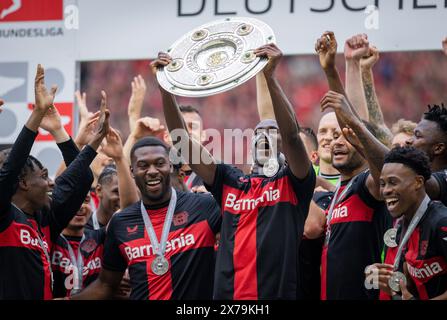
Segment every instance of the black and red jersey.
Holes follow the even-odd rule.
[[[379,290],[368,290],[365,286],[365,278],[364,273],[366,266],[376,263],[381,262],[381,253],[383,249],[383,234],[391,225],[391,218],[383,201],[377,201],[369,192],[365,184],[369,173],[363,172],[353,178],[352,184],[348,192],[334,207],[330,224],[331,231],[328,245],[324,246],[322,254],[321,277],[321,300],[329,300],[350,299],[354,300],[371,299],[378,299]],[[339,196],[343,192],[349,181],[342,181],[340,187]]]
[[[245,175],[239,169],[223,164],[218,164],[215,175],[215,180],[213,186],[205,186],[211,191],[221,207],[223,216],[220,245],[217,255],[214,299],[296,299],[299,290],[298,261],[298,250],[304,230],[304,223],[308,213],[310,203],[315,185],[315,173],[310,167],[308,176],[302,180],[295,177],[288,166],[283,166],[275,176],[270,178],[258,175]]]
[[[416,292],[411,292],[420,299],[425,300],[439,296],[447,291],[447,208],[441,203],[437,201],[431,201],[426,212],[411,235],[404,249],[399,270],[404,270],[403,263],[406,263],[405,274],[415,285]],[[398,250],[398,246],[393,248],[387,248],[385,263],[393,265]],[[396,241],[398,244],[403,236],[403,226],[402,221],[398,226]],[[387,294],[381,292],[380,299],[385,300],[390,298]]]
[[[93,180],[89,165],[96,155],[95,151],[87,145],[80,154],[72,140],[59,144],[67,167],[63,174],[56,179],[49,210],[44,210],[30,214],[25,213],[11,203],[18,177],[27,159],[36,135],[36,134],[24,126],[0,172],[0,299],[52,299],[50,267],[50,262],[40,244],[39,237],[49,254],[54,243],[59,235],[81,206]]]
[[[140,201],[114,215],[109,223],[106,239],[103,262],[103,268],[108,270],[124,272],[128,267],[132,291],[129,299],[146,300],[181,300],[212,299],[214,268],[214,252],[215,234],[220,231],[221,219],[218,206],[211,195],[177,192],[177,202],[167,242],[165,257],[169,262],[169,269],[167,273],[161,276],[155,275],[151,269],[151,264],[156,256],[145,227],[140,208]],[[169,202],[154,207],[146,207],[158,240],[160,240]]]
[[[320,237],[315,239],[309,239],[304,236],[299,248],[299,266],[300,284],[301,288],[299,298],[307,300],[320,300],[321,294],[321,273],[320,269],[321,265],[321,258],[324,240],[324,234]],[[328,208],[332,200],[333,192],[320,192],[314,192],[313,200],[317,206],[324,210]]]
[[[75,237],[65,236],[65,239],[59,236],[53,248],[51,256],[52,267],[54,275],[54,288],[53,292],[55,297],[61,297],[70,296],[73,288],[76,269],[77,265],[73,265],[67,243],[67,240],[77,258],[78,253],[81,253],[83,261],[83,271],[82,288],[85,288],[97,278],[101,269],[105,236],[105,227],[98,230],[91,230],[85,229],[84,233],[84,237]]]
[[[447,205],[447,169],[445,170],[444,170],[432,173],[432,175],[438,183],[440,191],[439,198],[438,200],[442,202],[446,207]]]

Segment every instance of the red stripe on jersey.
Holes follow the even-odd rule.
[[[323,247],[321,263],[321,292],[320,297],[321,295],[321,300],[327,300],[327,291],[326,293],[327,285],[327,251],[328,247],[326,245],[324,246]]]
[[[155,259],[151,258],[146,265],[146,270],[148,277],[149,296],[149,300],[167,300],[171,299],[172,294],[173,290],[171,272],[172,265],[170,260],[168,259],[170,265],[168,272],[161,276],[154,274],[151,268],[152,261]]]
[[[249,214],[241,214],[239,220],[235,235],[233,255],[234,275],[234,300],[258,300],[257,281],[257,257],[256,234],[256,230],[258,211],[254,210]]]
[[[231,187],[227,185],[223,185],[222,206],[222,210],[234,214],[249,213],[260,207],[273,206],[281,202],[288,202],[295,206],[297,205],[298,201],[290,180],[288,176],[283,177],[269,182],[264,185],[261,183],[266,180],[263,178],[251,178],[251,188],[246,192],[243,190]]]
[[[214,248],[215,238],[213,231],[211,230],[207,221],[205,220],[199,222],[178,230],[171,231],[168,236],[166,251],[165,256],[168,260],[170,265],[169,271],[165,274],[161,276],[155,275],[151,269],[151,265],[155,257],[154,250],[145,229],[143,238],[138,239],[124,243],[120,247],[121,254],[127,260],[129,265],[141,262],[145,262],[149,289],[149,300],[166,300],[171,298],[172,292],[172,280],[170,271],[172,267],[171,256],[179,254],[191,250],[208,247]],[[160,240],[162,228],[158,228],[154,226],[158,238]]]
[[[388,247],[387,249],[385,258],[384,263],[387,264],[393,265],[395,260],[396,254],[397,256],[398,247]],[[379,299],[382,300],[391,300],[391,296],[385,292],[381,290],[380,289]]]
[[[43,263],[44,277],[44,300],[49,300],[53,298],[51,287],[51,277],[50,273],[49,262],[43,250],[40,246],[38,239],[38,235],[36,230],[30,226],[25,224],[21,224],[14,221],[2,232],[0,232],[0,247],[11,247],[26,248],[38,252]],[[47,249],[50,250],[44,234],[42,240]]]
[[[173,255],[181,253],[189,250],[207,247],[213,247],[215,242],[215,237],[206,220],[190,225],[190,226],[170,232],[168,237],[165,257],[169,258]],[[151,261],[155,256],[153,247],[145,229],[144,233],[144,237],[127,242],[120,245],[120,250],[123,257],[127,260],[129,265],[130,265],[140,262],[148,261],[148,257]],[[155,228],[157,238],[160,239],[161,233],[161,227],[159,233],[156,227]]]
[[[332,214],[331,225],[334,224],[352,222],[370,222],[373,220],[373,216],[374,210],[366,205],[360,198],[356,193],[335,206]],[[328,212],[326,210],[326,215]]]

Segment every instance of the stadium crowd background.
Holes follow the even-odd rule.
[[[379,61],[374,67],[376,91],[384,114],[385,121],[389,127],[400,118],[418,122],[423,111],[426,111],[428,104],[441,103],[438,98],[444,96],[447,85],[445,74],[447,67],[447,61],[441,50],[432,52],[395,52],[381,53]],[[94,109],[100,104],[100,97],[97,93],[104,88],[109,94],[109,106],[113,109],[111,121],[112,126],[120,130],[124,138],[129,134],[127,107],[131,92],[131,82],[134,76],[141,74],[146,81],[147,91],[141,116],[157,117],[163,122],[161,97],[150,72],[148,59],[136,61],[106,61],[81,63],[81,90],[87,93],[89,108]],[[301,56],[288,56],[284,58],[277,71],[279,81],[295,107],[298,119],[302,125],[316,129],[320,116],[320,100],[327,90],[327,83],[316,55],[305,55]],[[192,99],[179,97],[179,104],[191,104],[199,109],[203,118],[205,128],[214,128],[220,130],[232,128],[253,128],[259,120],[256,107],[256,87],[254,78],[247,83],[227,92],[204,98],[196,98]],[[344,57],[339,53],[337,64],[344,79]]]

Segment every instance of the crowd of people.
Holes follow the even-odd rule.
[[[207,122],[193,105],[178,105],[176,96],[159,86],[157,95],[151,94],[162,106],[164,118],[142,116],[146,90],[144,77],[136,76],[131,83],[132,92],[127,109],[129,132],[124,142],[122,133],[111,125],[110,116],[116,111],[102,90],[99,110],[94,112],[87,105],[87,95],[76,92],[76,98],[80,113],[79,128],[75,138],[69,137],[53,104],[57,88],[46,89],[44,68],[38,64],[35,81],[35,102],[33,110],[13,146],[0,154],[0,299],[24,299],[251,300],[301,299],[326,300],[447,300],[447,131],[447,111],[440,96],[422,112],[418,124],[401,117],[390,127],[379,102],[373,67],[379,59],[379,52],[364,34],[354,35],[344,43],[344,83],[338,70],[337,40],[333,32],[327,31],[315,42],[315,49],[320,71],[327,85],[321,98],[318,122],[314,128],[303,126],[296,113],[294,93],[281,84],[282,52],[276,44],[267,44],[254,50],[254,55],[268,59],[266,66],[256,77],[256,100],[259,120],[254,128],[250,166],[243,170],[214,156],[205,146]],[[40,161],[29,154],[40,126],[52,135],[64,157],[54,182]],[[171,63],[169,54],[161,52],[150,64],[151,77]],[[252,103],[253,98],[237,95],[244,104]],[[230,116],[230,110],[222,108],[219,116]],[[447,37],[442,43],[447,62]],[[187,150],[178,148],[180,141]]]

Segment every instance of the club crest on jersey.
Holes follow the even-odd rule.
[[[83,241],[81,245],[81,250],[82,250],[87,253],[89,253],[93,252],[98,245],[95,239],[90,239]]]
[[[173,216],[173,222],[174,226],[180,226],[185,224],[188,222],[188,218],[189,216],[188,212],[184,211],[179,213],[178,213]]]

